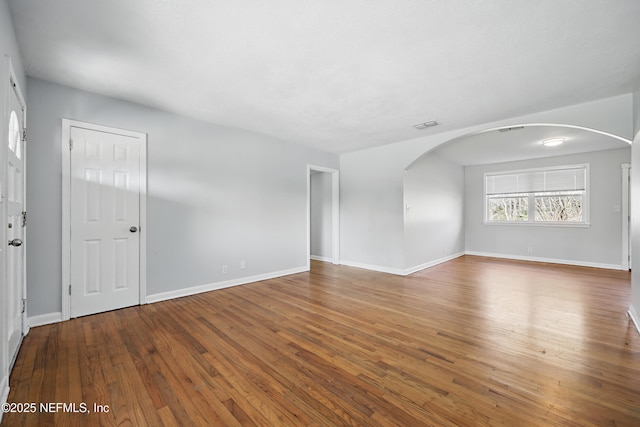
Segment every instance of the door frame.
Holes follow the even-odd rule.
[[[622,204],[621,208],[622,238],[622,253],[621,266],[623,270],[630,270],[632,267],[631,262],[630,231],[631,233],[630,214],[630,188],[631,184],[630,175],[631,164],[627,163],[621,165],[622,171]]]
[[[332,243],[332,263],[336,265],[340,265],[340,225],[339,214],[340,210],[339,201],[339,170],[325,167],[307,164],[307,258],[307,269],[310,269],[311,245],[311,172],[322,172],[331,174],[332,180]]]
[[[62,157],[62,281],[61,285],[62,299],[62,308],[61,317],[62,321],[70,319],[70,301],[69,288],[71,281],[71,153],[70,146],[71,128],[75,127],[137,138],[140,140],[140,191],[139,230],[140,234],[139,263],[139,305],[146,304],[147,266],[146,254],[147,250],[147,224],[146,220],[147,204],[147,133],[133,131],[69,119],[62,118],[62,141],[61,145]]]

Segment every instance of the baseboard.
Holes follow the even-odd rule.
[[[408,275],[425,269],[454,259],[465,255],[465,252],[459,252],[454,254],[447,256],[416,266],[409,268],[405,270],[404,275]]]
[[[9,393],[8,377],[8,373],[2,376],[2,381],[0,381],[0,404],[4,405],[7,401]],[[2,418],[4,411],[0,411],[0,423],[2,420]]]
[[[567,260],[552,258],[547,258],[523,256],[507,254],[503,254],[469,251],[465,251],[465,255],[470,255],[488,257],[537,262],[570,265],[605,269],[620,270],[625,270],[621,264],[612,264],[596,263],[572,260]]]
[[[640,334],[640,317],[637,312],[633,306],[630,306],[628,313],[628,314],[638,333]]]
[[[401,269],[389,267],[368,264],[345,260],[340,260],[340,264],[346,266],[365,269],[385,273],[403,276],[406,276],[421,270],[446,262],[464,255],[465,255],[464,251],[454,254],[435,260],[416,266],[405,269]]]
[[[146,298],[146,303],[153,303],[183,297],[194,295],[215,290],[267,280],[308,271],[306,266],[291,269],[247,277],[197,286],[149,295]]]
[[[60,312],[51,313],[45,314],[29,317],[27,319],[28,327],[31,328],[44,325],[61,322],[62,318],[62,313]]]
[[[284,276],[308,271],[306,266],[297,268],[259,275],[242,278],[221,282],[203,285],[161,293],[149,295],[146,298],[145,303],[151,303],[173,299],[188,296],[219,289],[271,279]],[[29,328],[60,322],[62,319],[62,312],[55,312],[46,314],[29,317],[27,321]]]
[[[320,256],[314,255],[310,255],[310,259],[312,260],[330,263],[333,263],[333,258]]]
[[[405,270],[388,267],[374,265],[345,260],[340,260],[340,264],[346,266],[365,269],[379,272],[392,274],[397,275],[405,275]]]

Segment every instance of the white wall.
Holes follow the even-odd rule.
[[[30,316],[61,311],[61,131],[62,117],[148,133],[148,161],[147,248],[148,276],[147,295],[156,296],[189,288],[307,267],[307,164],[336,168],[338,161],[337,156],[309,149],[270,137],[232,128],[224,127],[30,78],[29,104],[30,144],[27,184],[30,237],[28,255],[28,300]],[[227,265],[230,273],[222,275],[222,265]],[[246,261],[246,269],[240,270],[241,260]]]
[[[7,90],[9,89],[9,77],[6,57],[10,57],[15,74],[22,91],[26,93],[26,81],[22,63],[14,33],[12,21],[6,0],[0,0],[0,111],[1,122],[0,127],[1,142],[6,144],[8,131],[7,125],[9,113],[6,109]],[[9,361],[8,353],[6,324],[7,308],[7,293],[4,269],[4,262],[0,262],[0,366],[0,403],[6,402],[8,390]],[[0,224],[7,224],[5,214],[5,208],[0,202]],[[6,165],[5,153],[6,147],[0,151],[0,165]],[[4,227],[0,234],[0,240],[6,242],[6,231]],[[6,243],[0,246],[0,253],[4,261]],[[0,420],[3,415],[0,411]],[[4,177],[4,172],[0,176]],[[4,171],[4,167],[0,170]]]
[[[310,206],[310,253],[312,258],[326,261],[333,260],[332,235],[333,231],[332,222],[332,177],[330,173],[322,172],[312,172],[310,178],[310,187],[311,191]]]
[[[436,154],[432,153],[421,158],[407,169],[404,182],[405,224],[405,258],[406,270],[411,271],[433,264],[464,252],[464,168]]]
[[[465,231],[466,252],[563,262],[612,268],[621,268],[622,246],[622,213],[613,211],[614,206],[622,206],[622,171],[621,164],[630,162],[630,148],[515,162],[510,162],[490,165],[468,166],[465,170]],[[590,163],[590,228],[570,227],[511,225],[488,225],[484,223],[484,173],[574,164]],[[532,248],[533,252],[529,253],[527,248]]]
[[[631,194],[631,228],[632,264],[635,268],[632,269],[632,295],[630,312],[640,333],[640,227],[640,89],[633,94],[634,128],[635,137],[632,146]]]
[[[501,126],[510,126],[531,123],[569,124],[598,130],[631,139],[633,134],[632,95],[627,94],[601,100],[504,120],[482,124],[454,131],[434,134],[436,127],[422,132],[428,136],[385,146],[341,155],[340,160],[341,186],[341,257],[343,263],[396,273],[405,272],[403,190],[404,170],[422,154],[451,139],[474,132]]]

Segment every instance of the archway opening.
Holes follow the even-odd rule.
[[[464,254],[475,254],[622,269],[626,268],[622,258],[627,257],[624,234],[628,238],[626,207],[628,202],[621,183],[625,165],[629,167],[631,157],[629,140],[593,129],[563,124],[533,123],[513,125],[490,129],[461,136],[444,143],[421,155],[405,170],[404,189],[405,211],[405,257],[409,271],[415,271]],[[569,165],[590,164],[591,222],[581,228],[541,226],[536,227],[508,224],[487,224],[486,215],[485,174]],[[563,138],[563,143],[556,146],[545,146],[542,142],[552,138]]]

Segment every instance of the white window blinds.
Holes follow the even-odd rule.
[[[487,195],[494,195],[520,193],[554,192],[563,191],[584,191],[586,188],[586,165],[578,165],[554,169],[521,171],[496,174],[489,174],[485,176],[486,184],[485,190]]]

